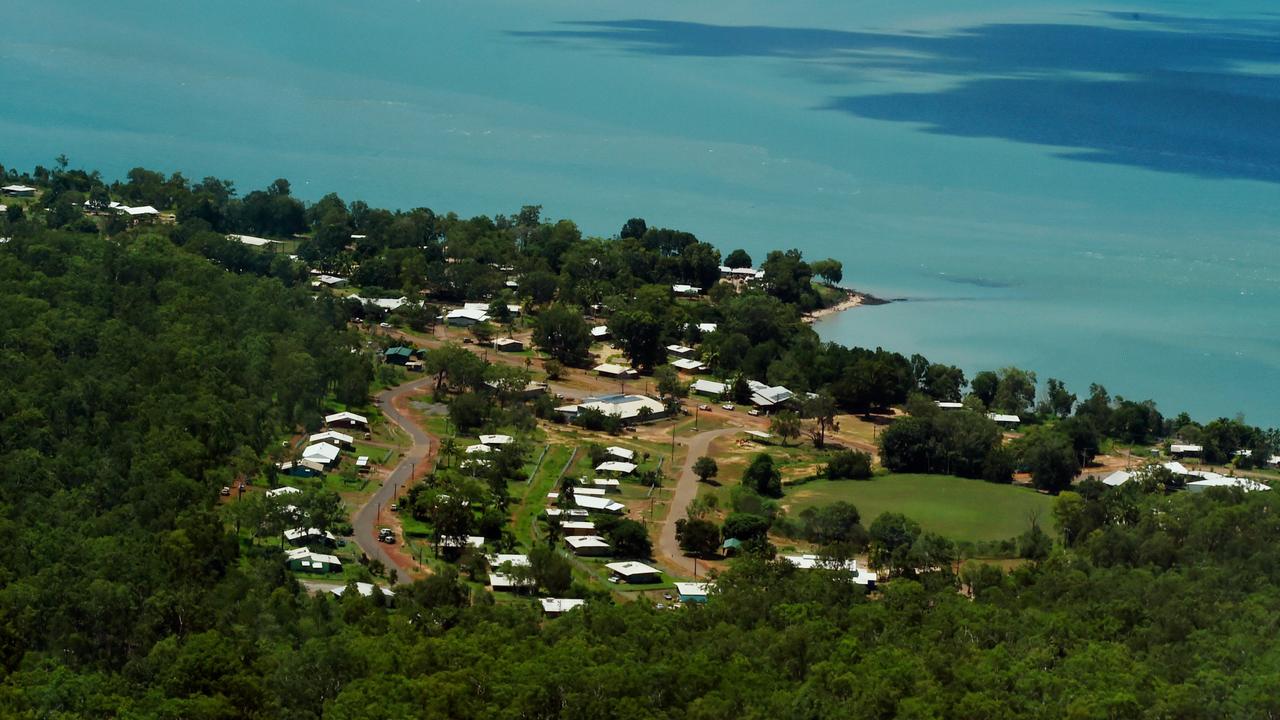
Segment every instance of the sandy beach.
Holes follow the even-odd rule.
[[[888,301],[850,289],[844,289],[846,297],[834,305],[804,314],[805,322],[813,323],[832,315],[864,305],[871,305],[884,304]]]

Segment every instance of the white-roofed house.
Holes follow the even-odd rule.
[[[638,372],[631,368],[612,363],[603,363],[593,368],[594,372],[603,377],[607,377],[627,379],[633,379],[639,377]]]
[[[291,494],[298,494],[302,492],[300,489],[292,486],[284,486],[268,490],[264,493],[268,497],[274,497]]]
[[[665,347],[669,355],[681,358],[692,358],[696,352],[695,348],[679,345],[672,344]]]
[[[637,561],[625,561],[606,564],[605,566],[611,573],[610,581],[632,584],[649,584],[661,582],[661,573],[658,569]]]
[[[317,287],[321,286],[333,288],[338,288],[346,286],[349,282],[347,278],[336,276],[329,274],[319,274],[312,285]]]
[[[564,536],[589,536],[596,535],[596,528],[595,523],[588,520],[562,520],[559,523]]]
[[[783,386],[769,386],[756,380],[749,380],[748,384],[751,394],[751,403],[762,410],[772,410],[779,409],[794,398],[794,393]]]
[[[37,189],[33,187],[19,184],[12,184],[1,187],[0,190],[4,195],[12,197],[33,197]]]
[[[940,409],[948,410],[963,409],[964,405],[960,402],[940,401],[936,401],[935,404]]]
[[[606,461],[595,467],[596,471],[601,472],[612,472],[625,475],[633,473],[638,467],[635,463],[619,461]]]
[[[868,590],[873,589],[878,577],[877,573],[858,569],[856,560],[839,561],[827,558],[822,558],[814,554],[784,555],[782,559],[801,569],[819,569],[835,571],[846,571],[850,573],[855,583],[866,586]]]
[[[680,358],[669,363],[674,367],[681,371],[688,372],[698,372],[705,371],[708,366],[704,363],[695,359],[689,358]]]
[[[610,554],[611,546],[605,539],[597,535],[566,535],[563,540],[566,546],[575,554],[581,556],[601,556]]]
[[[577,507],[596,512],[603,512],[613,514],[621,514],[626,511],[626,506],[619,502],[603,497],[583,494],[575,492],[573,498],[574,502]]]
[[[611,335],[608,326],[596,326],[591,328],[590,333],[593,339],[597,341],[602,341],[610,339]]]
[[[1111,487],[1116,487],[1122,485],[1132,479],[1133,473],[1123,470],[1119,470],[1110,474],[1101,480],[1102,483]]]
[[[489,317],[488,313],[482,309],[473,309],[465,307],[449,311],[445,316],[445,320],[448,325],[459,327],[466,327],[488,321]]]
[[[1205,473],[1211,475],[1216,475],[1216,477],[1210,477],[1186,483],[1186,489],[1190,492],[1197,493],[1213,488],[1237,488],[1245,492],[1267,491],[1272,490],[1270,486],[1250,478],[1221,476],[1214,473]]]
[[[564,598],[540,598],[540,604],[545,615],[549,618],[557,617],[574,609],[584,606],[586,601],[582,599]]]
[[[289,568],[295,571],[314,573],[323,573],[340,572],[343,566],[339,558],[329,554],[315,553],[304,547],[300,547],[286,552],[286,561]]]
[[[706,602],[709,591],[711,586],[710,583],[690,582],[676,582],[674,585],[680,602]]]
[[[333,534],[327,531],[322,531],[316,528],[297,528],[284,531],[283,535],[286,542],[294,546],[324,543],[325,544],[336,544],[337,539]]]
[[[691,391],[698,394],[710,397],[719,397],[725,394],[729,386],[725,383],[702,379],[698,379],[693,382],[691,386]]]
[[[500,338],[492,341],[492,347],[496,350],[502,352],[519,352],[524,350],[524,345],[521,341],[511,338]]]
[[[697,323],[697,329],[704,334],[707,333],[715,332],[718,327],[717,323]]]
[[[647,420],[656,420],[668,415],[669,411],[662,403],[652,398],[640,395],[620,395],[614,395],[588,398],[582,403],[557,407],[556,411],[565,415],[569,420],[573,420],[582,409],[588,408],[597,410],[606,415],[612,415],[624,421],[635,421],[643,419],[643,409],[648,408]]]
[[[1019,416],[1010,414],[994,413],[987,413],[987,417],[998,424],[1007,425],[1018,425],[1021,421]]]
[[[685,284],[672,284],[672,291],[678,295],[689,296],[700,294],[702,288]]]
[[[605,448],[605,454],[610,457],[627,462],[633,462],[637,456],[636,451],[619,446],[609,446]]]
[[[592,484],[597,488],[603,490],[607,493],[622,493],[621,482],[615,478],[597,478],[592,480]]]
[[[361,455],[356,458],[356,467],[358,472],[367,472],[370,468],[370,460],[368,456]]]
[[[503,434],[493,434],[489,435],[480,435],[479,437],[480,443],[490,446],[505,445],[514,442],[514,438],[511,436]]]
[[[1170,453],[1176,457],[1180,457],[1190,455],[1200,455],[1203,451],[1203,446],[1198,444],[1175,443],[1170,445]]]
[[[492,452],[492,448],[488,445],[483,443],[478,443],[466,447],[464,451],[465,454],[487,453]]]
[[[346,411],[324,416],[325,424],[330,427],[365,428],[369,425],[367,417]]]
[[[331,430],[314,434],[309,437],[309,443],[329,443],[343,447],[349,447],[354,441],[354,436]]]
[[[327,468],[337,462],[341,451],[337,446],[328,442],[321,442],[309,445],[303,449],[302,460],[318,464]]]
[[[253,247],[267,247],[272,245],[281,243],[281,241],[273,240],[254,236],[239,234],[229,234],[226,238]]]
[[[368,597],[372,596],[375,589],[379,590],[384,596],[390,597],[394,597],[394,592],[388,589],[377,586],[369,583],[359,582],[355,582],[346,586],[331,588],[330,592],[340,597],[345,593],[345,591],[353,586],[357,593],[364,597]]]

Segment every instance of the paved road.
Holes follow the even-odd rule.
[[[732,427],[702,432],[690,438],[687,444],[687,457],[672,498],[670,511],[660,533],[657,550],[660,557],[664,558],[690,576],[694,575],[695,564],[693,559],[685,556],[676,538],[676,521],[688,518],[688,506],[697,497],[698,479],[692,468],[698,457],[707,455],[710,443],[716,438],[741,432],[741,428]]]
[[[434,379],[429,376],[381,392],[377,398],[378,406],[385,416],[409,434],[412,444],[404,457],[367,503],[358,510],[353,519],[353,528],[355,540],[367,557],[381,561],[388,569],[397,568],[397,584],[409,583],[411,579],[406,569],[398,564],[387,551],[389,546],[379,541],[376,536],[379,508],[386,512],[392,502],[396,488],[403,487],[410,477],[414,465],[422,462],[429,452],[431,439],[419,426],[395,408],[395,402],[432,383]]]

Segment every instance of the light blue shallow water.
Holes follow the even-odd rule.
[[[49,1],[6,4],[0,26],[0,161],[26,168],[62,153],[115,177],[134,165],[235,178],[244,191],[284,175],[308,199],[332,190],[377,204],[493,214],[540,202],[551,217],[573,217],[590,233],[610,235],[631,215],[694,232],[726,249],[792,247],[845,261],[847,284],[911,301],[845,313],[819,325],[830,339],[915,352],[974,370],[1015,363],[1067,381],[1081,394],[1093,380],[1126,397],[1154,397],[1167,412],[1186,408],[1202,418],[1243,412],[1253,423],[1280,424],[1280,255],[1276,248],[1280,219],[1280,24],[1261,2],[1143,2],[1110,8],[1095,3],[932,0],[910,3],[729,1],[627,3],[594,1],[345,2],[83,3]]]

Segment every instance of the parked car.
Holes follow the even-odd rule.
[[[398,511],[398,504],[394,503],[390,505],[390,509],[393,513]]]
[[[761,412],[757,409],[752,409],[748,411],[748,415],[753,416],[760,416]]]
[[[231,488],[228,486],[222,486],[220,493],[223,496],[231,496]]]
[[[702,404],[697,407],[701,411],[710,411],[711,409],[709,405],[705,404]]]
[[[735,405],[728,403],[724,403],[726,404],[721,405],[722,409],[729,411],[731,411],[735,409]]]
[[[390,323],[386,322],[382,322],[378,325],[382,328],[391,328],[392,326]]]

